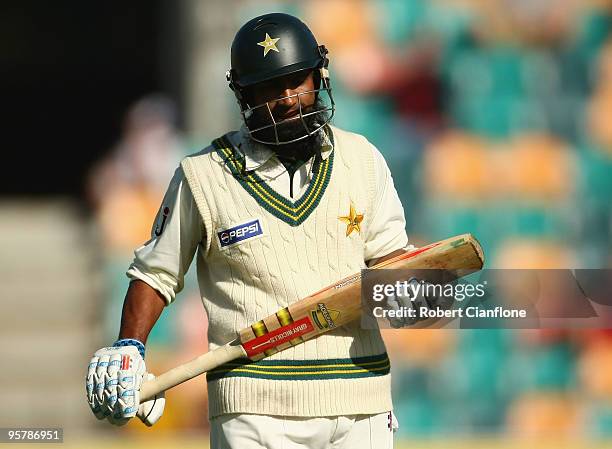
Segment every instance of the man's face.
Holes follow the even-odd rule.
[[[257,84],[247,91],[247,97],[250,105],[258,105],[267,103],[276,121],[291,119],[298,116],[300,109],[300,102],[303,111],[313,106],[315,101],[315,93],[311,91],[315,89],[312,70],[305,70]],[[263,112],[269,117],[266,108],[259,108]]]
[[[276,128],[280,142],[286,142],[298,139],[313,130],[318,128],[318,123],[325,118],[323,112],[300,118],[300,110],[303,115],[323,108],[317,98],[315,87],[314,72],[310,70],[305,70],[257,84],[247,89],[245,97],[249,106],[254,108],[248,120],[249,128],[256,129],[269,126],[259,131],[254,131],[253,135],[264,141],[276,142],[274,121],[278,124]],[[273,123],[270,113],[275,118]]]

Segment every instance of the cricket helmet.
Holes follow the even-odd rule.
[[[260,143],[277,145],[290,143],[304,139],[316,133],[331,120],[335,110],[329,78],[327,51],[324,45],[319,45],[310,29],[299,18],[283,13],[271,13],[254,18],[241,27],[234,39],[231,49],[231,68],[226,74],[228,82],[238,101],[243,119],[252,138]],[[300,103],[300,112],[297,117],[286,120],[277,121],[270,110],[269,103],[287,98],[281,97],[263,104],[250,104],[245,92],[249,87],[257,88],[257,84],[305,70],[314,70],[315,90],[293,95]],[[286,121],[300,120],[304,129],[303,134],[286,141],[279,139],[278,130]],[[317,107],[309,111],[302,111],[301,96],[315,92],[316,98],[321,100],[324,92],[327,96],[327,101],[317,101]],[[269,122],[255,127],[250,119],[257,110],[269,118]],[[275,131],[267,134],[274,137],[265,141],[258,132],[266,129]],[[314,120],[318,114],[325,120]]]

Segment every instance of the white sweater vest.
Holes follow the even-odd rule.
[[[293,202],[272,191],[256,173],[243,171],[244,156],[230,145],[227,135],[213,142],[213,146],[185,159],[182,167],[205,225],[206,237],[200,246],[197,266],[200,290],[209,321],[208,335],[210,350],[236,338],[239,330],[338,280],[365,268],[363,239],[373,210],[375,173],[373,148],[362,136],[330,127],[333,133],[333,151],[320,165],[303,197]],[[210,417],[230,413],[245,413],[307,417],[381,413],[392,409],[390,390],[389,361],[379,331],[362,330],[358,321],[256,362],[241,359],[207,373]],[[347,237],[347,223],[338,217],[348,215],[351,205],[363,218],[360,232],[354,230]]]

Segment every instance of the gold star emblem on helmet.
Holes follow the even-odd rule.
[[[351,202],[350,207],[349,216],[342,216],[338,217],[341,221],[347,224],[346,234],[347,238],[354,230],[360,233],[361,229],[360,228],[360,224],[363,220],[364,216],[363,214],[357,214],[355,208]]]
[[[267,32],[266,34],[265,41],[259,42],[256,44],[264,48],[264,52],[263,56],[265,57],[268,53],[271,50],[275,50],[273,51],[279,52],[278,48],[276,47],[276,43],[281,39],[279,38],[271,38]]]

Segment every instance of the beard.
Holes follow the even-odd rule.
[[[331,116],[330,111],[326,110],[327,106],[321,98],[317,98],[313,105],[303,108],[303,114],[317,112],[311,115],[303,117],[303,121],[299,117],[278,123],[276,127],[279,142],[289,142],[296,139],[301,139],[290,143],[276,144],[276,135],[269,116],[265,115],[262,108],[255,110],[253,116],[247,120],[248,129],[256,129],[265,126],[269,127],[252,133],[252,137],[265,142],[267,146],[279,156],[288,159],[300,159],[305,160],[312,156],[323,144],[323,133],[322,126],[330,120]],[[315,129],[319,130],[308,137],[308,133]]]

